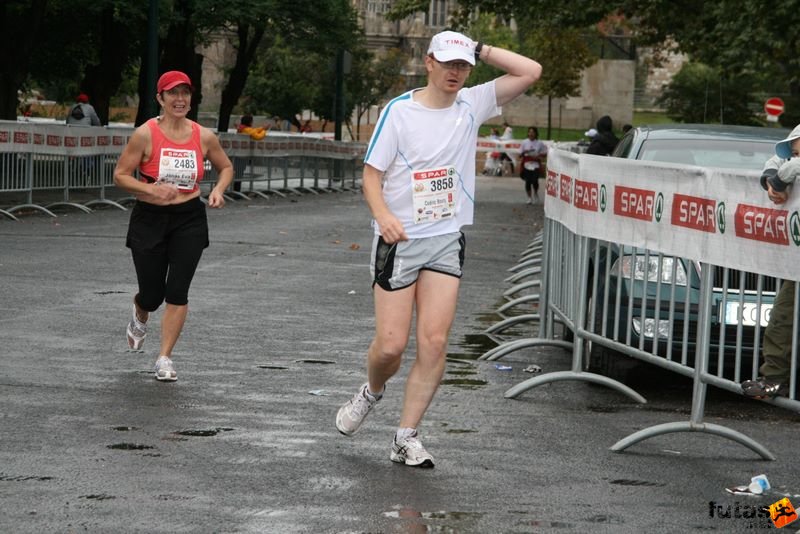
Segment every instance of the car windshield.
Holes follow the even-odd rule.
[[[732,139],[724,140],[691,139],[661,140],[647,139],[642,145],[638,159],[642,160],[686,164],[702,166],[741,169],[761,170],[764,164],[774,153],[775,141],[750,141]]]

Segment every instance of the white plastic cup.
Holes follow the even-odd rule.
[[[761,494],[770,489],[771,487],[767,478],[764,474],[752,477],[749,489],[752,493],[757,494]]]

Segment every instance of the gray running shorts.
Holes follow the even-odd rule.
[[[370,266],[373,283],[388,291],[402,289],[415,283],[421,270],[429,270],[461,278],[465,251],[465,237],[462,231],[431,237],[412,239],[388,245],[381,236],[374,236]]]

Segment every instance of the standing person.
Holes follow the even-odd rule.
[[[613,132],[613,125],[612,120],[607,114],[599,119],[596,124],[596,135],[592,137],[586,152],[587,154],[591,154],[607,156],[611,154],[616,146],[619,140]]]
[[[449,331],[454,318],[466,242],[460,227],[472,224],[475,193],[475,161],[478,130],[482,122],[501,113],[500,107],[526,91],[542,74],[538,62],[507,50],[474,41],[458,32],[444,31],[432,37],[425,61],[428,76],[427,85],[394,98],[384,109],[366,152],[363,179],[364,196],[374,219],[374,238],[371,258],[376,326],[375,334],[367,352],[367,382],[337,411],[336,428],[343,434],[352,436],[384,394],[387,381],[399,370],[416,310],[416,356],[407,378],[401,417],[391,447],[390,460],[408,465],[433,468],[433,459],[419,441],[418,427],[442,379],[445,366]],[[507,73],[494,80],[468,89],[463,86],[478,59]]]
[[[114,172],[115,185],[136,196],[125,245],[130,248],[137,276],[139,289],[133,300],[132,317],[127,326],[127,341],[131,349],[140,351],[146,336],[146,328],[149,317],[166,300],[166,307],[162,316],[160,354],[155,364],[155,378],[160,381],[176,381],[177,375],[171,357],[188,313],[188,291],[202,252],[209,245],[206,209],[200,198],[199,184],[204,174],[204,160],[208,159],[218,174],[218,180],[208,196],[208,206],[221,209],[225,203],[223,193],[232,180],[233,172],[231,164],[214,133],[185,117],[190,110],[193,87],[188,76],[181,71],[168,71],[158,79],[156,98],[163,110],[163,114],[146,122],[135,130],[120,157]],[[138,167],[140,179],[133,176]]]
[[[510,168],[510,172],[513,176],[514,172],[514,160],[504,151],[500,152],[499,162],[501,170],[507,161]],[[513,140],[513,130],[507,121],[503,123],[504,130],[502,135],[500,139],[503,141],[508,141]]]
[[[795,281],[784,280],[776,297],[764,335],[762,350],[763,362],[759,369],[761,375],[755,380],[744,381],[741,385],[743,395],[752,398],[761,399],[788,395],[791,375],[792,340],[794,329],[800,328],[800,320],[795,311]],[[778,206],[786,203],[792,190],[792,186],[800,175],[800,124],[793,129],[788,137],[776,144],[776,154],[765,165],[761,179],[761,185],[767,191],[769,199]]]
[[[70,125],[91,126],[101,126],[102,124],[94,108],[89,102],[89,97],[84,93],[80,93],[76,98],[75,104],[71,107],[66,119],[66,124]]]
[[[538,191],[539,185],[538,181],[540,177],[542,160],[546,155],[548,150],[546,145],[538,139],[538,128],[531,126],[527,132],[527,138],[522,142],[520,147],[521,157],[520,167],[521,171],[520,177],[525,181],[525,190],[528,198],[527,203],[532,204],[538,202]]]
[[[497,176],[501,175],[501,167],[499,163],[500,153],[499,151],[492,151],[487,154],[485,161],[482,174],[489,174]],[[491,128],[489,137],[492,141],[496,142],[500,141],[499,132],[497,128]]]

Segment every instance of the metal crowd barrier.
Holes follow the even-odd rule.
[[[506,398],[514,398],[537,386],[565,380],[575,380],[605,385],[643,404],[647,400],[622,382],[632,360],[645,362],[693,379],[691,416],[688,421],[669,422],[642,429],[618,441],[610,449],[618,453],[648,438],[674,432],[701,432],[730,439],[754,451],[764,459],[776,459],[763,444],[729,427],[703,422],[708,385],[741,395],[741,382],[759,377],[764,334],[775,297],[785,280],[757,272],[750,272],[620,242],[583,236],[547,216],[542,234],[524,251],[518,264],[508,270],[515,273],[506,281],[514,285],[504,293],[509,302],[497,310],[503,320],[489,327],[485,333],[491,337],[509,326],[524,321],[538,324],[538,336],[503,342],[480,358],[493,361],[525,347],[560,346],[572,351],[571,370],[539,374],[505,391]],[[784,395],[761,401],[800,412],[797,387],[800,284],[794,283],[789,389]],[[539,313],[505,317],[506,312],[522,302],[535,302]],[[540,290],[520,297],[519,292],[532,287]],[[800,232],[800,224],[796,222],[790,230]],[[562,325],[560,339],[555,325]],[[534,260],[542,267],[533,270]]]
[[[71,208],[90,213],[99,204],[125,210],[125,204],[134,199],[115,187],[113,181],[113,169],[133,130],[128,128],[79,127],[50,123],[0,121],[0,214],[15,221],[20,213],[35,211],[55,218],[57,208]],[[330,192],[355,189],[361,174],[361,161],[365,147],[363,143],[337,142],[308,136],[272,135],[261,141],[254,141],[237,134],[224,133],[219,135],[221,143],[234,165],[234,181],[240,184],[241,192],[230,187],[225,196],[231,201],[278,195]],[[216,173],[207,165],[202,187],[207,191],[216,183]]]

